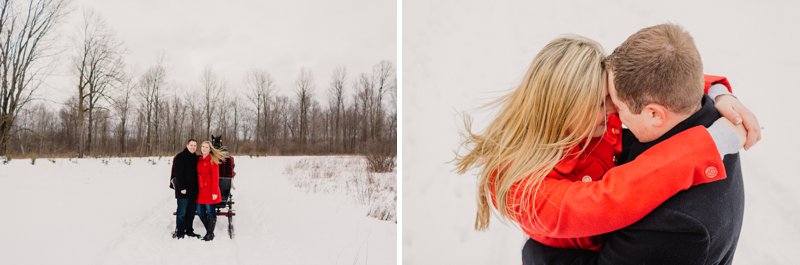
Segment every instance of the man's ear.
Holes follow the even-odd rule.
[[[668,118],[669,113],[667,109],[663,106],[659,104],[654,103],[650,103],[644,107],[642,111],[649,124],[654,127],[659,128],[665,125]]]

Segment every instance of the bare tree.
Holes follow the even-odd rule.
[[[158,135],[158,123],[159,119],[158,114],[159,113],[161,90],[166,81],[166,69],[163,64],[163,57],[160,57],[157,64],[150,67],[140,79],[139,86],[139,93],[141,107],[140,111],[144,119],[145,125],[143,145],[145,154],[151,154],[153,150],[154,140]]]
[[[393,153],[396,153],[397,131],[397,118],[398,114],[397,105],[397,76],[393,74],[389,88],[387,91],[390,94],[388,108],[390,111],[387,120],[388,120],[387,133],[388,137],[387,141],[394,144],[392,150]]]
[[[106,90],[111,87],[119,87],[124,79],[122,55],[123,51],[121,44],[114,36],[101,17],[92,10],[85,10],[83,14],[83,23],[81,31],[82,38],[79,44],[78,52],[74,57],[75,69],[78,75],[78,110],[79,120],[78,135],[79,139],[78,156],[83,158],[84,152],[91,152],[95,108],[101,99],[107,99]],[[87,135],[83,135],[84,127],[84,116],[88,112]]]
[[[361,130],[360,131],[360,139],[362,144],[366,144],[367,142],[372,140],[375,135],[373,132],[374,130],[373,123],[375,108],[375,99],[372,79],[366,73],[362,73],[356,84],[358,91],[357,97],[358,97],[358,114],[360,117],[358,120]]]
[[[275,110],[279,117],[278,121],[281,126],[280,134],[281,138],[281,142],[285,145],[288,141],[294,137],[294,130],[295,128],[293,120],[292,122],[291,102],[286,96],[280,96],[275,98]]]
[[[239,130],[240,108],[238,96],[232,99],[230,103],[230,109],[232,110],[233,118],[232,116],[233,122],[233,131],[232,135],[233,143],[233,147],[229,150],[234,152],[238,152],[239,140]]]
[[[344,110],[345,96],[345,88],[347,72],[345,66],[338,66],[334,71],[330,85],[330,93],[329,106],[332,117],[331,117],[333,136],[332,144],[337,148],[343,148],[343,142],[342,138],[343,134],[342,123],[342,118]]]
[[[0,0],[0,154],[6,154],[8,142],[11,136],[11,129],[20,109],[24,107],[32,98],[33,93],[41,82],[40,78],[45,66],[43,61],[46,57],[46,51],[50,42],[49,37],[51,32],[62,16],[66,3],[62,0],[31,0],[25,8],[18,9],[14,8],[11,0]]]
[[[189,113],[189,137],[195,137],[197,130],[197,126],[199,126],[201,117],[202,115],[202,111],[197,103],[194,99],[194,95],[191,93],[187,93],[184,97],[184,101],[187,102],[187,106]]]
[[[231,139],[228,133],[229,131],[229,106],[231,100],[227,94],[219,93],[216,99],[216,114],[215,116],[217,121],[216,124],[216,128],[212,133],[217,136],[222,135],[224,139]]]
[[[127,133],[127,129],[128,116],[131,108],[130,101],[133,90],[135,86],[130,79],[126,79],[122,88],[119,92],[117,96],[112,100],[112,104],[117,113],[117,115],[119,118],[119,122],[117,125],[117,135],[119,143],[119,152],[123,154],[127,152],[126,144],[128,135]]]
[[[217,105],[218,98],[221,92],[221,85],[211,68],[207,66],[204,70],[201,77],[201,81],[203,88],[203,112],[204,110],[206,124],[204,137],[210,137],[211,131],[210,132],[212,119],[217,109],[216,103]]]
[[[271,75],[265,71],[254,69],[246,77],[245,81],[250,93],[248,96],[255,109],[256,116],[255,133],[256,148],[259,150],[265,148],[265,144],[271,147],[273,142],[268,139],[273,139],[272,136],[274,133],[273,128],[270,124],[270,120],[274,120],[270,105],[273,92],[275,86],[275,82]]]
[[[394,67],[389,61],[381,61],[373,67],[373,85],[375,90],[374,95],[374,108],[372,120],[373,124],[372,137],[378,141],[382,140],[384,136],[383,134],[385,110],[384,109],[384,96],[388,91],[392,89],[394,85],[391,78],[394,72]]]
[[[169,146],[179,146],[182,141],[181,137],[183,136],[185,122],[187,109],[187,105],[181,101],[180,97],[176,93],[171,100],[171,108],[172,118],[170,136],[171,140],[167,142]]]
[[[79,93],[73,94],[60,109],[50,110],[42,104],[20,109],[18,123],[11,129],[9,153],[35,156],[41,152],[56,154],[73,151],[81,135],[94,135],[94,140],[79,146],[93,145],[93,154],[150,155],[171,151],[182,143],[186,136],[201,139],[203,133],[223,135],[231,152],[282,154],[310,154],[353,153],[365,155],[372,168],[391,170],[396,152],[396,78],[392,64],[386,62],[376,63],[371,72],[359,74],[349,80],[345,69],[342,65],[331,74],[328,103],[325,107],[313,97],[314,81],[310,71],[303,68],[294,83],[293,94],[280,95],[273,79],[266,71],[254,70],[245,75],[246,94],[220,93],[225,86],[208,67],[201,75],[202,85],[194,90],[210,88],[200,93],[189,91],[185,94],[175,94],[166,80],[166,72],[162,58],[134,80],[126,76],[120,88],[107,91],[112,108],[107,109],[103,105],[95,106],[93,122],[80,126],[79,110],[88,111],[89,96],[85,100],[86,107],[78,108]],[[245,96],[249,102],[242,106],[241,96]],[[85,82],[87,94],[90,90],[90,82]]]
[[[298,121],[299,146],[301,152],[305,151],[308,134],[308,122],[309,110],[311,106],[313,83],[313,76],[309,70],[305,68],[302,68],[300,74],[295,83],[296,88],[295,93],[297,97]]]

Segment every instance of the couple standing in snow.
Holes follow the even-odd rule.
[[[216,214],[213,206],[222,201],[220,186],[220,164],[230,157],[225,153],[213,147],[210,141],[203,141],[201,145],[201,155],[197,155],[197,142],[193,139],[189,139],[184,150],[175,156],[173,163],[170,188],[174,188],[177,201],[176,222],[176,230],[172,237],[180,239],[186,236],[201,238],[192,228],[195,212],[199,217],[207,231],[202,240],[207,241],[213,240],[216,221]]]

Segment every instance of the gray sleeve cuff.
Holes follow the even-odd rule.
[[[739,139],[736,133],[727,120],[722,120],[726,118],[721,118],[708,127],[707,129],[717,148],[721,156],[738,153],[740,148],[739,143]]]
[[[713,100],[715,101],[717,97],[718,96],[727,94],[731,94],[728,90],[726,86],[721,84],[714,84],[709,88],[708,93],[709,97]]]

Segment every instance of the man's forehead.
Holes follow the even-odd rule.
[[[607,85],[607,90],[609,94],[616,94],[616,87],[614,83],[614,77],[613,72],[610,71],[612,70],[608,70]]]

